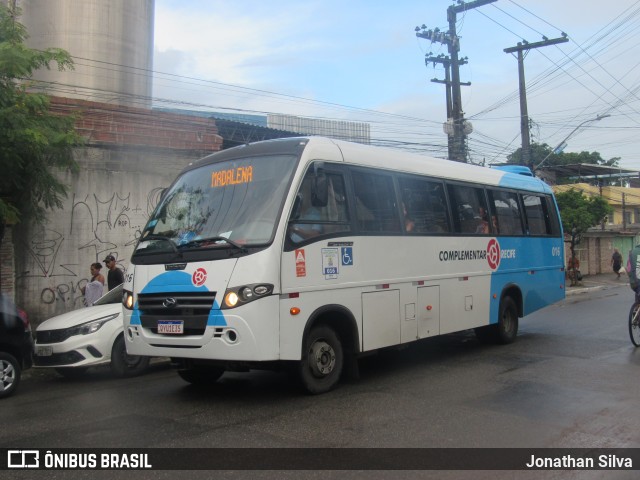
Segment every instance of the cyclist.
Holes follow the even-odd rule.
[[[634,247],[630,252],[627,267],[629,277],[630,287],[635,291],[635,301],[631,309],[629,316],[629,332],[632,342],[636,347],[640,347],[640,316],[638,311],[640,308],[640,253],[640,244]]]
[[[637,263],[640,262],[640,244],[637,244],[629,253],[629,260],[628,258],[627,268],[629,279],[631,289],[635,291],[637,298],[640,293],[640,279],[637,277],[640,273],[640,265]]]

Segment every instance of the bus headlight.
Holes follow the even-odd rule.
[[[123,290],[123,297],[122,301],[123,305],[126,309],[131,310],[133,309],[133,293],[126,290]]]
[[[221,309],[228,309],[235,308],[271,294],[273,292],[274,286],[270,284],[251,284],[227,289],[225,293],[221,307]]]
[[[224,305],[228,308],[234,308],[237,304],[239,300],[239,298],[236,292],[234,291],[229,291],[225,294],[224,301]]]

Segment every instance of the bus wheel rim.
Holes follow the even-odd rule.
[[[335,367],[336,359],[335,351],[332,346],[323,340],[315,341],[309,350],[309,363],[314,376],[319,377],[325,377],[331,373]]]

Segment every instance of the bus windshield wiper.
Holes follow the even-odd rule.
[[[144,237],[140,240],[141,242],[151,240],[155,240],[164,241],[170,245],[173,252],[177,254],[178,256],[182,257],[182,253],[178,249],[176,244],[172,238],[166,236],[155,234],[151,234]]]
[[[219,245],[218,242],[222,241],[235,248],[242,252],[246,252],[248,250],[246,248],[224,236],[216,236],[214,237],[204,238],[192,240],[184,244],[179,245],[179,248],[183,248],[205,246],[210,246],[210,244]]]

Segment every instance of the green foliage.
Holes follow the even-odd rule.
[[[586,164],[606,166],[618,166],[619,157],[614,157],[608,160],[604,160],[598,152],[587,152],[585,151],[578,153],[571,152],[567,153],[562,152],[555,154],[549,145],[545,144],[532,143],[530,147],[531,151],[531,160],[533,165],[536,166],[544,160],[544,166],[557,166],[573,164]],[[522,164],[521,157],[522,159],[521,147],[507,157],[507,163],[512,164]]]
[[[540,163],[553,150],[546,144],[542,144],[532,143],[530,146],[531,161],[534,166]],[[522,165],[522,149],[518,148],[517,150],[507,156],[507,163],[512,164]],[[551,158],[551,157],[544,163],[547,164]]]
[[[575,234],[579,236],[590,228],[599,224],[605,217],[614,211],[607,201],[600,197],[588,197],[578,190],[570,189],[570,190],[556,194],[556,198],[561,215],[563,228],[566,233],[570,233],[575,230]]]
[[[27,37],[25,27],[16,21],[20,9],[13,10],[0,3],[0,172],[0,221],[16,222],[25,219],[41,222],[48,210],[62,207],[63,201],[67,194],[67,187],[55,175],[55,170],[77,171],[78,166],[73,157],[73,148],[81,144],[83,139],[74,130],[74,118],[56,115],[50,112],[49,96],[42,94],[28,93],[27,89],[33,72],[41,68],[49,69],[54,62],[60,70],[74,67],[70,54],[63,50],[52,48],[41,51],[28,48],[24,43]]]

